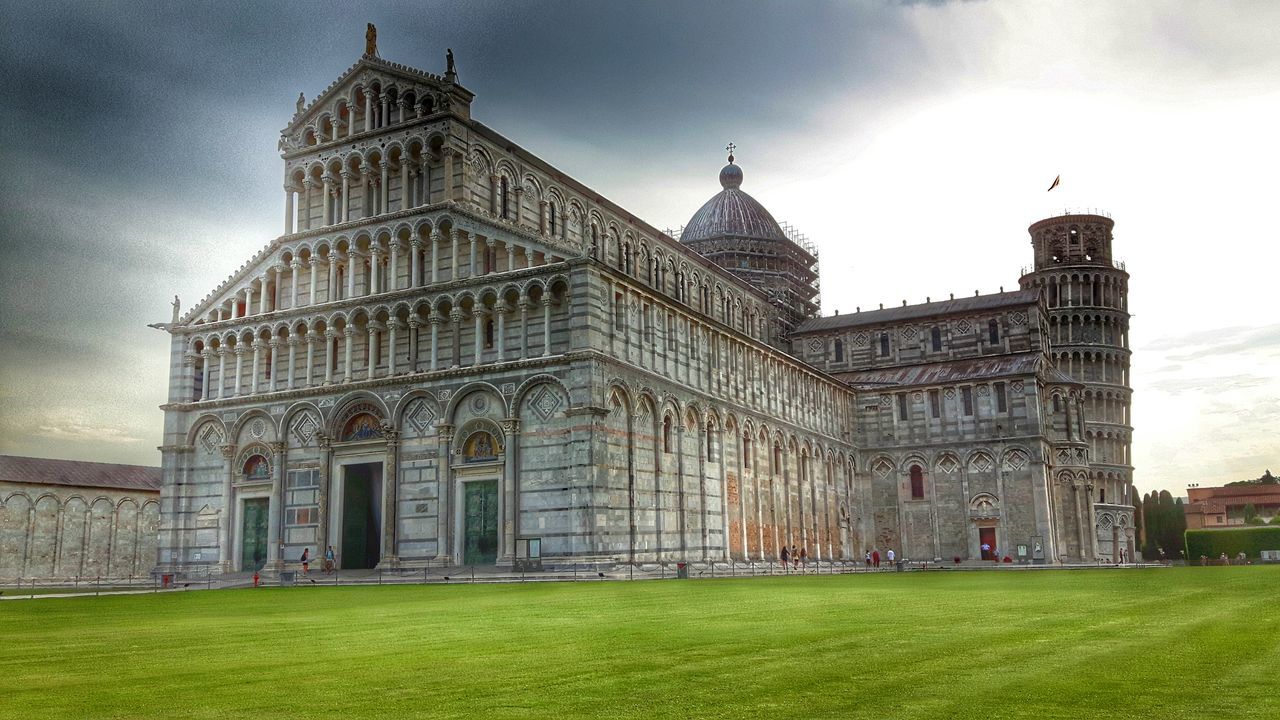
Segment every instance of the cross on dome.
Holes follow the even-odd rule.
[[[731,165],[734,161],[734,156],[733,154],[736,149],[736,145],[732,142],[729,142],[725,149],[729,152],[728,161]]]

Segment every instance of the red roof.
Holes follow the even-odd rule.
[[[132,490],[159,491],[161,482],[161,469],[157,467],[0,455],[0,482],[9,482],[29,484],[108,488]]]

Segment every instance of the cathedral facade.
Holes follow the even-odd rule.
[[[332,545],[340,568],[415,568],[429,563],[510,565],[522,558],[596,564],[770,560],[792,545],[821,560],[859,559],[873,547],[915,560],[1012,556],[1028,562],[1090,562],[1133,549],[1128,413],[1126,272],[1110,261],[1111,220],[1097,216],[1062,216],[1031,226],[1037,262],[1018,291],[843,315],[819,317],[817,255],[741,189],[744,175],[731,156],[714,195],[676,238],[638,219],[470,116],[472,94],[459,83],[451,60],[439,76],[383,60],[373,47],[311,103],[302,101],[281,137],[285,202],[284,232],[167,329],[173,339],[164,442],[159,566],[274,571],[309,549],[314,558]]]

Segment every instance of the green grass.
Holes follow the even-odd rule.
[[[1280,567],[1227,567],[1138,571],[980,572],[602,583],[454,586],[312,587],[0,602],[0,718],[176,717],[180,718],[453,717],[991,718],[1280,718]]]

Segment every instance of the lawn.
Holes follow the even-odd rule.
[[[0,602],[0,718],[178,717],[183,718],[436,717],[785,718],[1278,718],[1280,713],[1280,566],[1138,570],[925,573],[673,581],[432,586],[308,587]]]

